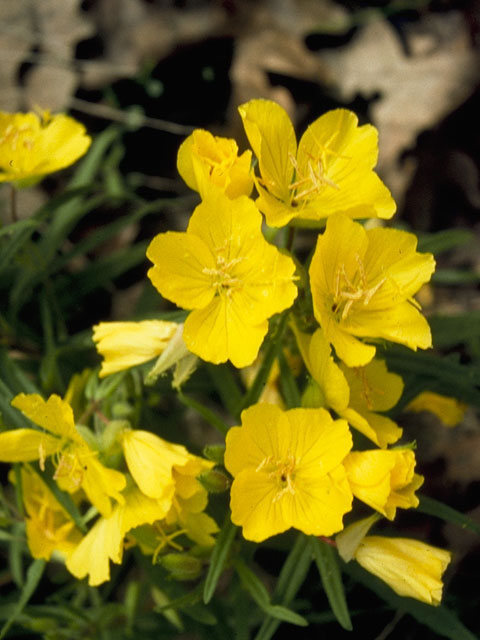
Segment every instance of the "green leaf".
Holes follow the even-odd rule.
[[[12,611],[7,621],[2,628],[0,632],[0,640],[5,637],[6,634],[26,605],[33,594],[43,574],[46,563],[44,559],[36,559],[29,567],[27,571],[26,578],[20,597],[16,603],[12,607]]]
[[[252,384],[244,396],[240,404],[235,412],[235,417],[239,417],[242,410],[257,402],[266,384],[276,357],[277,357],[281,344],[281,339],[287,323],[288,315],[285,313],[281,318],[277,326],[268,340],[266,348],[264,352],[260,367]]]
[[[205,367],[215,387],[221,398],[224,407],[231,415],[235,416],[235,413],[242,400],[242,392],[235,379],[229,364],[213,365],[206,362]]]
[[[452,396],[469,404],[480,407],[480,372],[477,367],[460,364],[457,360],[449,357],[440,357],[429,353],[413,352],[399,345],[392,345],[384,349],[384,355],[389,370],[406,377],[413,375],[418,375],[429,381],[427,387],[447,396]]]
[[[243,585],[260,608],[268,615],[279,620],[288,622],[300,626],[308,626],[308,622],[304,617],[289,609],[280,605],[271,605],[269,593],[257,575],[247,566],[241,558],[237,558],[233,563]]]
[[[278,357],[280,369],[280,385],[287,408],[301,407],[301,396],[290,366],[285,356],[284,352],[280,349],[278,352]]]
[[[53,479],[54,471],[53,466],[50,460],[45,463],[46,469],[45,473],[41,471],[37,463],[31,463],[31,467],[40,477],[59,503],[62,506],[72,519],[76,526],[85,534],[87,530],[84,521],[77,506],[68,493],[61,490]]]
[[[436,348],[446,348],[463,343],[467,342],[480,336],[480,311],[471,311],[451,316],[435,315],[429,317],[429,323],[432,331],[433,339],[433,343]]]
[[[421,252],[429,252],[436,254],[444,252],[459,246],[462,246],[474,240],[475,240],[475,234],[469,230],[463,229],[449,229],[430,234],[423,234],[419,237],[418,242],[417,250]]]
[[[228,432],[229,428],[216,414],[203,404],[186,395],[179,389],[178,392],[178,399],[186,406],[193,409],[200,414],[200,415],[223,435],[224,435]]]
[[[480,535],[480,526],[474,520],[441,502],[426,496],[417,494],[420,500],[417,510],[425,514],[437,517],[447,522],[453,523],[463,529],[467,529],[479,535]]]
[[[284,606],[288,606],[294,598],[304,581],[312,561],[311,549],[308,537],[303,535],[299,535],[284,564],[281,571],[273,593],[272,600],[280,602]],[[254,640],[270,640],[276,631],[280,623],[280,619],[270,616],[264,620]]]
[[[0,243],[1,250],[0,253],[0,272],[10,265],[13,258],[22,247],[29,239],[33,230],[36,228],[37,224],[35,220],[30,219],[26,220],[22,220],[12,225],[5,227],[0,230],[1,235],[6,235],[8,231],[12,235],[7,240]]]
[[[315,537],[310,538],[313,555],[320,574],[325,591],[332,610],[341,626],[347,630],[352,630],[352,625],[344,591],[341,574],[336,553],[331,546]]]
[[[472,271],[463,269],[438,269],[432,276],[432,282],[436,284],[447,286],[453,286],[477,284],[480,280],[480,275]]]
[[[395,593],[382,581],[366,571],[355,563],[351,562],[345,566],[345,571],[357,581],[363,584],[396,609],[408,613],[418,621],[432,630],[440,636],[449,638],[451,640],[478,640],[463,624],[453,612],[441,605],[436,607],[410,598],[400,596]]]
[[[203,600],[206,605],[213,596],[220,576],[227,560],[237,529],[230,519],[230,514],[228,513],[217,538],[216,544],[213,550],[210,563],[205,582],[203,596]]]

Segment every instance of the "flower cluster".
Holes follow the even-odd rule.
[[[83,425],[76,425],[70,403],[56,395],[51,395],[46,401],[37,394],[19,394],[11,403],[39,428],[16,428],[0,434],[0,462],[22,462],[20,477],[25,508],[27,541],[33,557],[49,560],[53,553],[63,558],[69,571],[77,578],[88,576],[90,585],[98,585],[110,579],[110,561],[121,564],[124,546],[138,545],[142,551],[161,561],[161,553],[171,547],[178,550],[183,548],[175,539],[183,536],[185,540],[207,547],[213,545],[217,524],[204,512],[208,499],[207,492],[196,478],[213,466],[212,462],[189,453],[183,446],[170,443],[150,432],[131,429],[125,421],[111,421],[101,437]],[[56,494],[58,489],[67,494],[71,509],[60,503]],[[86,525],[94,514],[99,514],[87,532]],[[108,465],[114,460],[116,468]]]
[[[403,393],[403,378],[388,369],[383,354],[391,342],[413,350],[431,347],[430,328],[414,296],[429,281],[436,265],[432,254],[418,252],[414,234],[384,226],[396,210],[394,199],[375,171],[378,135],[373,125],[359,125],[356,115],[345,109],[332,110],[311,124],[297,143],[293,125],[283,108],[269,100],[252,100],[238,108],[251,149],[239,154],[237,142],[198,129],[180,145],[177,164],[180,175],[200,197],[185,230],[156,234],[147,250],[148,278],[161,296],[184,311],[182,324],[161,318],[132,322],[102,322],[94,327],[93,339],[103,360],[99,377],[104,378],[140,365],[149,385],[169,367],[176,366],[172,385],[178,392],[202,361],[225,367],[240,384],[254,377],[225,437],[224,470],[157,435],[104,416],[105,425],[98,432],[76,423],[69,403],[57,396],[18,395],[12,404],[41,429],[23,428],[0,433],[0,461],[24,463],[15,481],[22,482],[28,543],[33,556],[48,559],[53,553],[62,554],[69,572],[95,585],[109,579],[110,562],[121,563],[125,546],[135,546],[161,563],[167,549],[181,551],[188,545],[211,548],[218,525],[206,512],[208,495],[198,476],[214,471],[230,485],[231,522],[241,528],[244,538],[258,543],[292,528],[308,536],[328,537],[345,561],[355,560],[398,592],[435,605],[441,601],[442,577],[451,555],[419,541],[366,535],[377,520],[393,521],[398,509],[417,508],[423,478],[417,472],[413,444],[401,441],[402,429],[386,413],[395,407]],[[294,236],[297,226],[310,229],[312,255],[306,266],[294,253]],[[27,126],[41,126],[34,120],[4,135],[3,145],[26,145]],[[9,161],[9,180],[53,171],[47,164],[30,170]],[[58,502],[51,484],[69,496],[70,509]],[[288,368],[290,393],[276,383]],[[366,526],[355,512],[373,510]],[[422,410],[430,401],[423,396],[410,409]],[[94,403],[84,411],[87,417],[99,409]],[[53,120],[42,127],[61,126]]]

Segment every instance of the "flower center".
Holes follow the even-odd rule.
[[[367,306],[371,300],[385,282],[386,278],[383,278],[373,286],[369,288],[367,281],[363,263],[359,255],[354,255],[358,268],[352,279],[350,279],[343,263],[338,267],[335,274],[331,310],[338,321],[342,321],[346,319],[350,313],[354,304],[363,304],[363,306]]]
[[[275,502],[283,497],[286,493],[295,494],[295,489],[294,485],[296,466],[296,460],[294,456],[290,454],[282,459],[276,459],[271,456],[265,457],[255,470],[257,471],[264,470],[268,475],[275,482],[277,491],[273,501]]]
[[[208,268],[206,267],[202,270],[204,274],[211,276],[212,280],[211,285],[216,291],[216,295],[227,294],[225,295],[230,296],[233,290],[240,287],[242,283],[242,280],[234,275],[235,268],[240,262],[244,260],[244,257],[239,257],[228,260],[221,253],[216,256],[216,268]]]
[[[313,195],[319,195],[326,185],[338,190],[338,185],[328,178],[325,172],[326,163],[324,158],[315,158],[309,154],[309,159],[302,173],[295,158],[290,153],[289,157],[290,161],[295,168],[296,180],[287,187],[294,193],[292,200],[295,204],[308,199]]]

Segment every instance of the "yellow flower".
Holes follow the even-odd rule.
[[[97,457],[97,452],[91,449],[76,428],[71,407],[57,395],[51,395],[46,402],[39,394],[21,394],[16,396],[11,405],[20,410],[28,418],[47,432],[26,428],[11,430],[0,434],[0,462],[14,462],[39,460],[41,468],[47,456],[54,455],[53,461],[56,468],[54,478],[62,489],[72,493],[82,488],[93,505],[104,515],[109,515],[111,511],[110,496],[118,501],[122,500],[121,491],[125,486],[125,476],[118,471],[103,466]]]
[[[375,536],[366,536],[360,543],[355,553],[354,557],[362,567],[388,584],[398,595],[415,598],[432,605],[440,605],[443,589],[442,576],[451,559],[451,553],[416,540],[403,538],[390,538]]]
[[[414,234],[394,229],[382,228],[367,230],[344,215],[338,214],[328,219],[325,233],[319,237],[309,271],[315,316],[325,333],[326,338],[335,347],[336,355],[350,367],[364,366],[375,356],[376,347],[363,343],[357,338],[384,339],[403,344],[414,350],[431,347],[431,333],[427,322],[418,309],[413,297],[420,287],[429,280],[434,270],[435,263],[432,255],[416,253],[417,239]]]
[[[387,519],[394,520],[397,508],[405,508],[418,507],[419,501],[414,492],[423,484],[423,477],[414,473],[415,463],[415,456],[413,451],[405,449],[394,449],[390,450],[375,450],[351,452],[345,459],[344,464],[353,495],[384,515]]]
[[[162,500],[170,507],[173,494],[175,490],[175,482],[173,476],[174,465],[184,465],[189,461],[191,454],[181,445],[168,442],[154,434],[143,430],[126,430],[119,436],[128,468],[138,487],[144,494],[153,499]]]
[[[24,186],[34,183],[45,175],[66,167],[72,164],[86,152],[91,143],[91,138],[86,134],[84,126],[70,117],[63,114],[51,115],[44,111],[40,118],[36,113],[10,113],[0,112],[0,182],[14,182],[18,186]]]
[[[343,528],[342,516],[351,509],[352,497],[342,462],[351,449],[352,441],[346,420],[333,420],[325,409],[294,409],[284,412],[274,405],[257,404],[242,412],[242,426],[231,428],[226,438],[225,466],[234,477],[231,492],[232,522],[243,527],[243,534],[246,539],[259,542],[293,527],[309,535],[331,535]]]
[[[396,405],[402,395],[404,386],[401,376],[388,371],[384,360],[374,359],[365,366],[351,369],[341,364],[340,366],[350,389],[350,398],[349,407],[341,413],[341,417],[345,418],[351,425],[376,444],[382,448],[394,443],[402,436],[403,431],[394,421],[378,412],[388,411]]]
[[[461,422],[464,416],[467,407],[464,403],[460,402],[454,398],[441,395],[434,392],[424,391],[415,398],[405,407],[405,411],[417,412],[428,411],[432,413],[439,418],[442,423],[447,427],[451,427],[455,426]]]
[[[67,556],[74,550],[82,538],[82,534],[70,517],[47,487],[38,474],[24,466],[21,470],[22,491],[26,514],[26,532],[28,545],[33,558],[42,558],[48,561],[54,552],[59,552]]]
[[[245,130],[253,150],[258,159],[261,178],[256,182],[259,195],[257,206],[265,215],[269,226],[280,227],[286,225],[293,219],[310,223],[315,223],[337,212],[344,212],[351,218],[363,218],[376,217],[388,219],[395,213],[396,207],[389,191],[373,171],[378,155],[377,130],[371,125],[358,126],[358,119],[353,112],[343,109],[329,111],[311,124],[302,137],[297,148],[294,128],[286,112],[277,104],[268,100],[252,100],[239,107]]]
[[[214,136],[206,130],[197,129],[182,143],[178,151],[177,164],[178,171],[189,187],[199,192],[203,200],[207,196],[210,185],[218,188],[230,198],[234,198],[244,195],[249,196],[253,187],[253,178],[251,170],[251,151],[246,151],[238,157],[238,147],[235,140]]]
[[[192,310],[185,321],[183,337],[187,348],[204,360],[219,364],[229,359],[237,367],[246,367],[254,361],[268,328],[268,318],[291,306],[298,292],[292,280],[295,269],[294,261],[264,240],[261,230],[261,215],[253,203],[245,195],[232,201],[220,192],[213,193],[194,210],[186,232],[168,232],[157,235],[148,247],[147,256],[155,265],[148,271],[148,276],[161,295],[181,307]]]
[[[103,358],[101,370],[99,376],[103,377],[146,362],[158,356],[163,352],[174,335],[179,325],[177,323],[158,320],[147,320],[139,322],[103,322],[93,327],[93,339],[96,344],[96,348]]]
[[[208,493],[197,479],[198,475],[214,466],[213,462],[204,459],[190,454],[189,460],[184,465],[174,465],[173,472],[175,483],[175,492],[171,508],[165,520],[168,525],[176,524],[189,538],[201,546],[208,547],[213,546],[215,540],[212,535],[218,532],[218,527],[216,523],[209,515],[204,512],[208,502]]]
[[[100,517],[67,559],[66,565],[68,570],[79,579],[89,576],[89,582],[90,586],[96,586],[110,579],[110,560],[115,563],[121,564],[123,556],[123,541],[126,534],[132,529],[146,523],[150,524],[165,517],[168,507],[160,501],[145,496],[137,487],[131,487],[126,490],[122,504],[116,504],[109,517]]]
[[[302,401],[303,406],[331,408],[341,417],[380,447],[384,447],[397,441],[402,436],[402,429],[390,419],[376,412],[389,410],[398,402],[403,390],[403,382],[400,376],[387,371],[385,362],[375,359],[363,368],[350,369],[337,365],[333,359],[330,347],[321,328],[317,329],[313,335],[304,334],[293,324],[298,346],[306,366],[313,379],[307,388]]]

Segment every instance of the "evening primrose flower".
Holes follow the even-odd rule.
[[[351,452],[344,461],[347,476],[353,495],[376,510],[390,520],[394,519],[397,508],[416,508],[420,502],[414,492],[423,484],[423,477],[414,473],[415,465],[415,455],[412,450],[397,448],[399,449],[358,451]]]
[[[294,323],[293,328],[301,355],[312,378],[302,398],[302,407],[323,407],[332,409],[342,418],[346,419],[348,423],[380,447],[395,443],[402,436],[402,430],[393,420],[376,412],[389,410],[398,402],[403,390],[403,382],[401,377],[388,371],[384,361],[375,359],[364,367],[352,369],[337,364],[331,354],[331,349],[322,329],[318,329],[311,335],[301,332]]]
[[[67,557],[72,553],[82,538],[82,533],[75,525],[73,521],[37,473],[23,465],[21,471],[22,493],[26,514],[25,522],[27,541],[31,553],[34,558],[41,558],[48,561],[54,552],[58,552]]]
[[[360,543],[354,555],[355,560],[365,569],[385,582],[399,595],[413,598],[435,606],[439,605],[441,601],[443,588],[442,577],[451,559],[451,553],[447,551],[413,539],[401,538],[391,538],[376,536],[366,536]]]
[[[125,487],[125,476],[118,471],[105,467],[98,459],[98,453],[90,448],[75,426],[73,412],[69,404],[53,393],[46,402],[39,394],[20,394],[13,399],[12,405],[45,431],[28,428],[23,428],[7,431],[0,434],[0,462],[26,462],[38,460],[42,468],[47,457],[51,456],[56,469],[54,478],[61,489],[72,493],[82,488],[93,505],[104,515],[108,516],[111,511],[110,497],[122,502],[121,490]]]
[[[246,134],[259,163],[260,177],[256,183],[259,194],[257,205],[265,215],[268,225],[276,227],[284,226],[292,220],[308,223],[316,223],[337,212],[343,212],[351,218],[365,218],[376,217],[390,219],[397,209],[389,191],[373,171],[378,155],[378,133],[372,125],[358,126],[358,119],[353,112],[343,109],[329,111],[311,124],[303,135],[297,147],[293,125],[284,109],[273,101],[256,99],[250,101],[238,107]]]
[[[126,534],[132,529],[144,524],[151,524],[156,521],[164,518],[168,510],[168,505],[145,495],[136,487],[131,486],[124,492],[122,504],[117,503],[108,517],[100,517],[67,559],[66,565],[68,570],[79,580],[89,575],[89,586],[96,586],[110,579],[110,561],[120,565],[123,559],[124,539]]]
[[[309,271],[315,316],[325,333],[326,338],[334,347],[337,355],[349,367],[364,366],[375,356],[376,346],[366,344],[357,338],[384,339],[402,344],[414,350],[431,347],[431,333],[427,322],[420,312],[413,296],[430,278],[435,266],[433,255],[416,253],[417,239],[414,234],[390,228],[378,228],[367,230],[344,215],[338,214],[328,219],[325,233],[319,237]]]
[[[249,196],[253,187],[253,176],[251,170],[251,151],[246,151],[239,156],[237,143],[232,139],[214,136],[209,131],[197,129],[182,143],[179,149],[177,159],[177,167],[180,174],[190,188],[200,193],[203,200],[206,196],[211,185],[221,190],[230,198],[234,198],[244,195]]]
[[[293,409],[285,412],[274,405],[256,404],[242,412],[242,426],[230,428],[226,438],[225,466],[234,477],[231,492],[232,521],[243,528],[243,534],[246,539],[259,542],[293,527],[309,535],[331,535],[343,528],[342,516],[351,509],[352,495],[346,477],[343,461],[352,447],[352,440],[348,425],[344,420],[333,420],[325,409]]]
[[[185,321],[183,336],[187,348],[202,359],[216,364],[230,360],[237,367],[246,367],[254,361],[268,328],[268,318],[290,307],[298,292],[293,282],[295,267],[293,260],[265,241],[261,231],[261,215],[251,200],[244,196],[231,201],[221,192],[213,192],[193,212],[186,232],[168,232],[157,235],[148,247],[147,256],[155,265],[148,271],[148,276],[161,295],[191,312]]]
[[[163,353],[179,326],[177,323],[159,320],[148,320],[137,322],[103,322],[93,326],[93,338],[97,349],[103,358],[101,370],[99,376],[103,377],[149,361]]]
[[[83,125],[65,114],[50,115],[49,111],[44,111],[40,116],[35,113],[10,113],[0,112],[0,182],[12,182],[19,187],[34,183],[46,175],[71,165],[86,152],[91,143],[91,139],[86,133]]]

